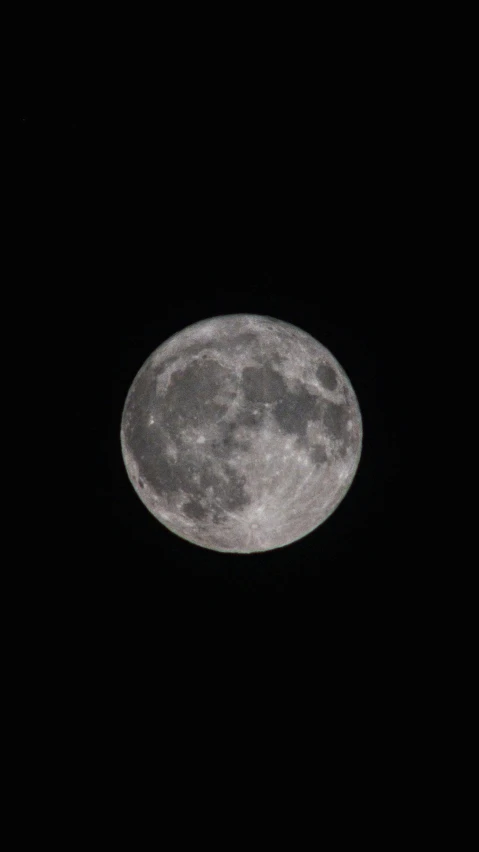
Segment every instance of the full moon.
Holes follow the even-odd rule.
[[[172,532],[194,544],[220,552],[251,553],[284,547],[312,532],[328,518],[344,498],[356,474],[362,447],[362,420],[356,395],[344,370],[329,351],[306,332],[286,322],[266,316],[235,314],[211,318],[187,327],[161,344],[140,368],[128,392],[123,410],[120,437],[125,468],[136,492],[149,511]]]

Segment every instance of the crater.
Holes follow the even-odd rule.
[[[320,364],[316,371],[316,375],[318,379],[324,388],[331,391],[336,389],[338,383],[337,376],[335,371],[330,365],[326,364]]]

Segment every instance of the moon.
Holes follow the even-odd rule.
[[[122,453],[128,477],[146,508],[170,531],[196,545],[220,552],[247,553],[266,551],[286,546],[312,532],[332,514],[345,496],[358,468],[362,443],[362,421],[358,401],[346,373],[328,349],[303,330],[276,318],[249,314],[232,314],[199,321],[169,338],[150,355],[135,377],[125,399],[120,432]]]

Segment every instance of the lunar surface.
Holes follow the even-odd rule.
[[[240,314],[215,317],[189,326],[160,345],[142,365],[127,394],[121,423],[121,446],[126,469],[134,489],[149,511],[172,532],[199,546],[222,552],[249,553],[284,547],[313,531],[331,515],[348,491],[359,464],[362,440],[362,422],[358,402],[347,375],[330,352],[310,335],[289,323],[265,316]]]

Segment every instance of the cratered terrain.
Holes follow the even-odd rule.
[[[125,400],[121,426],[121,446],[127,473],[136,492],[150,512],[171,531],[190,542],[220,552],[251,553],[283,547],[313,531],[329,517],[347,493],[358,467],[362,442],[362,423],[358,401],[346,373],[331,353],[308,333],[286,322],[265,316],[233,314],[200,321],[172,336],[151,354],[135,377]]]

